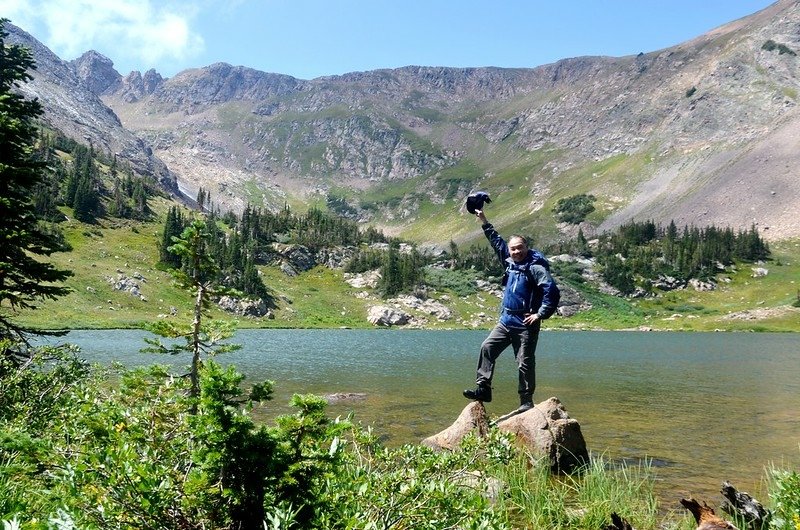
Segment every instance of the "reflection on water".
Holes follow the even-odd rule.
[[[797,467],[800,460],[800,334],[587,332],[543,332],[538,346],[536,402],[556,395],[580,423],[590,450],[613,459],[635,461],[652,458],[657,476],[657,492],[669,506],[685,495],[715,501],[724,479],[749,492],[758,492],[765,468],[770,462]],[[276,398],[260,412],[264,419],[292,411],[287,403],[292,393],[364,392],[367,399],[330,405],[330,416],[354,413],[357,420],[372,426],[388,445],[416,442],[450,425],[467,403],[460,391],[473,385],[478,348],[486,331],[306,330],[241,330],[235,339],[244,349],[219,358],[220,362],[235,364],[251,380],[276,380]],[[81,345],[87,359],[103,363],[116,360],[135,365],[153,362],[187,364],[184,360],[138,353],[145,331],[71,331],[66,340]],[[510,349],[499,358],[494,384],[494,401],[486,406],[490,415],[499,415],[516,407],[516,367]]]

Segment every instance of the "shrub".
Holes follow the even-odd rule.
[[[798,55],[794,51],[783,44],[777,43],[771,39],[764,42],[761,48],[766,51],[772,51],[777,50],[779,53],[779,55],[787,54],[791,56],[795,56]]]
[[[477,286],[476,281],[480,275],[476,271],[472,270],[466,270],[458,271],[440,268],[426,267],[425,272],[425,284],[439,290],[450,290],[457,295],[463,297],[468,296],[477,292]]]
[[[769,494],[773,513],[770,527],[778,529],[794,529],[800,527],[800,476],[797,472],[771,467],[768,471]]]
[[[595,210],[593,202],[597,199],[592,195],[581,194],[559,199],[553,210],[558,221],[573,224],[578,224],[585,220],[586,216]]]

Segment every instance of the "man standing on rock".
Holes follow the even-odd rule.
[[[540,252],[528,248],[528,241],[521,235],[512,235],[508,243],[498,234],[481,209],[467,207],[482,221],[482,228],[505,269],[503,280],[504,292],[499,321],[482,344],[477,367],[476,390],[464,390],[463,395],[469,399],[485,402],[493,400],[491,383],[497,357],[511,344],[517,361],[519,373],[518,391],[520,399],[519,413],[533,408],[533,395],[535,388],[535,352],[542,320],[550,317],[556,310],[560,297],[560,291],[549,271],[549,263]]]

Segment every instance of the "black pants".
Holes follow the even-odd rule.
[[[532,396],[535,389],[535,352],[540,329],[540,322],[538,321],[531,326],[522,329],[508,328],[502,324],[498,324],[490,333],[482,344],[478,361],[476,383],[481,386],[491,386],[497,357],[510,345],[513,349],[519,370],[518,393],[522,396]]]

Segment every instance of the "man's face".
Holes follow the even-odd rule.
[[[509,242],[509,249],[510,255],[512,259],[515,263],[522,263],[525,259],[527,255],[528,251],[527,246],[523,240],[519,238],[512,238]]]

